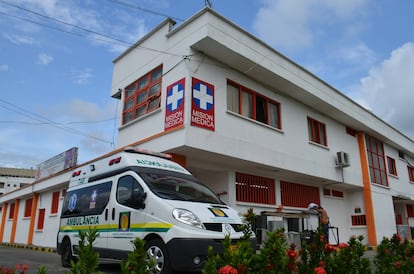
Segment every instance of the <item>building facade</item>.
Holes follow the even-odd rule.
[[[328,212],[333,232],[329,242],[346,241],[353,235],[364,235],[366,245],[376,245],[384,236],[388,237],[397,232],[411,239],[410,227],[414,227],[414,142],[331,86],[209,8],[205,8],[178,26],[170,19],[165,20],[114,61],[111,96],[120,101],[122,106],[117,147],[134,146],[170,153],[199,179],[213,189],[224,201],[243,213],[252,207],[257,215],[266,215],[264,227],[283,226],[287,231],[300,232],[317,227],[307,208],[310,203],[322,205]],[[53,176],[37,181],[31,186],[0,196],[2,207],[0,230],[0,242],[55,246],[55,238],[51,239],[57,232],[60,207],[70,175],[70,169]]]
[[[21,187],[25,185],[30,184],[35,180],[35,170],[31,169],[8,168],[0,168],[0,195],[12,191]]]

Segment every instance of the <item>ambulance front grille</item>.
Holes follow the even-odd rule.
[[[223,230],[223,224],[221,223],[204,223],[206,230],[209,230],[218,232],[222,232]],[[235,231],[238,232],[242,231],[241,225],[239,224],[230,224]]]

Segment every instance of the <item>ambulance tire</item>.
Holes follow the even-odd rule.
[[[63,267],[70,267],[71,265],[71,261],[74,260],[74,259],[71,248],[71,244],[69,239],[65,238],[62,243],[61,248],[61,253],[60,251],[61,257],[61,263]]]
[[[148,241],[145,245],[145,249],[151,260],[155,261],[155,269],[156,273],[165,274],[171,273],[170,262],[166,247],[162,240],[158,239],[153,239]]]

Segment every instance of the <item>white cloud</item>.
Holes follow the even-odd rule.
[[[54,58],[51,56],[45,53],[42,53],[38,55],[38,64],[45,65],[46,65],[53,61]]]
[[[319,37],[323,37],[326,28],[342,21],[352,22],[352,19],[359,15],[362,8],[368,0],[351,0],[347,1],[337,0],[309,0],[305,1],[299,0],[263,0],[263,7],[259,9],[255,19],[253,27],[262,39],[269,42],[272,46],[286,50],[302,49],[312,46]],[[351,28],[348,24],[346,27],[354,30],[358,28]],[[336,32],[341,32],[337,28]]]
[[[79,70],[77,69],[72,70],[72,79],[75,84],[84,85],[88,84],[90,80],[93,76],[92,71],[93,73],[93,70],[89,68]]]
[[[31,45],[35,44],[35,39],[32,37],[24,35],[10,34],[6,34],[2,36],[4,37],[4,38],[17,45],[21,45],[25,44],[27,45]]]
[[[7,64],[0,64],[0,72],[1,72],[4,71],[2,72],[8,71],[9,68]]]
[[[414,124],[412,121],[414,113],[413,109],[414,95],[414,77],[412,76],[414,71],[414,43],[406,43],[392,52],[390,57],[382,62],[379,66],[372,68],[367,76],[361,79],[360,84],[350,95],[355,100],[367,108],[393,126],[413,139],[414,139]]]

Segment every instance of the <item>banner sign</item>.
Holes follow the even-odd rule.
[[[53,158],[47,160],[37,165],[36,168],[35,180],[46,177],[72,167],[76,166],[77,162],[78,150],[77,146],[70,149],[53,157]]]
[[[182,79],[172,84],[167,87],[166,98],[166,106],[165,119],[164,130],[167,130],[183,125],[184,121],[184,98],[185,82],[185,78]]]
[[[214,86],[210,84],[195,78],[192,78],[192,96],[191,119],[191,125],[203,128],[214,131],[215,129],[214,103]]]

